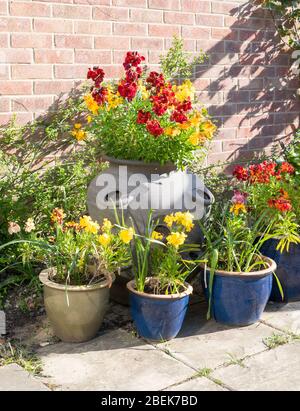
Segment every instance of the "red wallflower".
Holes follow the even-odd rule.
[[[96,102],[100,105],[104,104],[105,100],[106,102],[106,97],[108,93],[107,89],[103,87],[99,87],[101,88],[96,89],[92,92],[92,96]]]
[[[292,206],[290,200],[283,197],[280,197],[276,199],[270,199],[268,202],[268,204],[270,208],[274,208],[282,212],[287,212],[292,210]]]
[[[94,69],[89,68],[87,75],[87,79],[91,79],[94,81],[95,85],[96,88],[100,87],[100,86],[103,81],[105,75],[104,70],[96,66],[92,68]]]
[[[156,115],[161,116],[167,111],[168,107],[169,106],[158,103],[154,103],[153,106],[153,110]]]
[[[233,172],[233,176],[234,176],[240,181],[247,181],[248,179],[248,170],[245,168],[239,165],[237,166],[236,166]]]
[[[137,123],[140,124],[146,124],[150,119],[151,121],[151,113],[149,112],[145,112],[141,110],[138,112]]]
[[[126,80],[122,80],[118,87],[118,91],[121,96],[121,97],[126,98],[130,101],[131,100],[134,98],[137,92],[138,88],[137,84],[133,82],[126,82]]]
[[[160,74],[154,71],[151,71],[146,81],[153,87],[154,87],[159,90],[160,89],[165,86],[165,80],[163,74]]]
[[[164,133],[164,129],[160,126],[160,123],[156,120],[151,120],[147,122],[147,129],[150,133],[156,137]]]
[[[136,82],[140,77],[142,73],[142,68],[140,67],[134,67],[132,68],[127,70],[125,75],[127,83],[128,82]]]
[[[173,121],[174,121],[178,123],[182,123],[180,124],[187,122],[188,119],[186,115],[179,111],[175,110],[171,116],[170,118],[172,122]]]
[[[192,108],[192,104],[190,100],[185,100],[184,102],[180,103],[177,104],[176,108],[178,111],[185,112],[190,111]]]
[[[123,65],[126,71],[132,67],[138,67],[144,60],[145,62],[145,57],[141,55],[137,52],[136,51],[134,52],[127,52],[127,54],[124,62]]]
[[[283,162],[280,166],[279,171],[278,169],[279,174],[285,173],[290,174],[294,174],[295,170],[295,169],[291,164],[287,162]]]

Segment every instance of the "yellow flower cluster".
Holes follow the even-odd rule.
[[[98,114],[99,106],[92,96],[91,94],[88,94],[84,96],[84,100],[88,109],[91,113],[95,115]]]
[[[119,236],[122,242],[126,244],[129,244],[132,240],[134,235],[134,231],[133,228],[129,228],[120,231]]]
[[[178,86],[174,85],[173,88],[173,90],[178,101],[183,102],[189,98],[193,101],[195,97],[195,88],[190,80],[186,80],[182,85]]]
[[[173,232],[166,238],[168,244],[173,246],[173,247],[177,248],[182,245],[183,245],[187,237],[188,236],[184,233],[177,232]]]
[[[142,80],[139,80],[138,84],[140,92],[141,92],[141,95],[143,100],[147,100],[150,96],[150,95],[147,89],[144,85]]]
[[[193,220],[193,215],[189,212],[176,212],[175,214],[167,215],[164,220],[164,221],[170,229],[171,227],[172,229],[173,224],[180,225],[184,227],[187,232],[189,232],[193,229],[194,225]]]
[[[163,240],[163,235],[160,233],[156,231],[153,231],[151,238],[154,240],[158,240],[159,241]]]
[[[231,206],[233,207],[230,208],[230,212],[234,213],[237,217],[240,213],[246,213],[247,211],[245,204],[241,203],[237,203]]]
[[[76,141],[81,141],[85,139],[86,137],[86,133],[83,129],[82,131],[82,125],[81,123],[77,123],[74,125],[74,129],[71,132],[72,136],[78,140]]]
[[[105,233],[101,234],[98,238],[100,245],[104,246],[105,247],[109,245],[111,241],[111,237],[108,233]]]
[[[80,218],[80,224],[79,222],[80,228],[84,229],[87,233],[96,234],[97,234],[100,228],[99,224],[93,221],[90,216],[84,216]]]
[[[107,100],[107,109],[108,111],[119,106],[119,105],[123,103],[124,100],[123,99],[118,92],[116,93],[113,92],[113,90],[112,86],[108,86],[107,91],[108,89]]]
[[[111,237],[111,232],[113,225],[110,220],[109,221],[106,217],[103,221],[101,228],[102,233],[98,238],[100,245],[104,246],[102,247],[107,247],[111,242],[112,238]]]

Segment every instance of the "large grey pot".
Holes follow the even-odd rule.
[[[169,232],[163,221],[164,216],[173,212],[190,210],[197,221],[208,215],[215,198],[198,177],[187,170],[181,171],[176,169],[175,165],[170,163],[163,165],[156,163],[147,163],[139,161],[122,160],[103,156],[103,160],[109,162],[109,168],[95,178],[88,187],[88,205],[89,215],[95,220],[101,222],[105,217],[115,222],[115,214],[114,205],[119,215],[123,212],[126,224],[131,225],[133,220],[138,233],[144,234],[149,210],[153,208],[153,219],[160,219],[162,232]],[[202,236],[199,228],[196,224],[194,229],[189,236],[189,242],[198,243],[202,242]],[[139,184],[135,183],[136,176],[144,176],[144,181]],[[196,212],[186,204],[197,204]],[[135,195],[137,187],[140,195]],[[115,187],[110,183],[114,181]],[[139,204],[135,203],[138,198]]]
[[[49,269],[42,271],[39,277],[44,287],[44,302],[47,315],[56,336],[65,342],[79,343],[87,341],[95,337],[103,321],[104,316],[108,307],[110,289],[113,279],[106,279],[101,283],[89,286],[66,286],[49,280],[49,275],[53,269]]]

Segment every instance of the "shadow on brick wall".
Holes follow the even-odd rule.
[[[201,86],[201,79],[210,78],[210,84],[201,90],[206,94],[210,113],[217,121],[220,127],[220,142],[215,148],[221,152],[215,152],[210,159],[213,164],[218,158],[223,161],[239,163],[246,161],[261,155],[262,151],[269,154],[271,146],[290,140],[299,125],[299,118],[300,104],[297,89],[299,85],[299,78],[291,73],[291,59],[290,52],[284,49],[279,37],[275,31],[273,19],[268,11],[249,3],[232,9],[230,13],[233,20],[229,33],[225,36],[207,52],[209,56],[209,64],[196,67],[195,84]],[[201,102],[201,91],[199,97]]]

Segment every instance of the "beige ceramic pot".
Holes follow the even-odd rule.
[[[114,277],[105,280],[101,283],[89,286],[66,286],[49,280],[49,275],[54,269],[48,269],[41,272],[39,277],[44,287],[44,302],[47,315],[54,331],[55,335],[65,342],[71,342],[78,343],[87,341],[95,337],[101,325],[109,303],[109,293]]]

